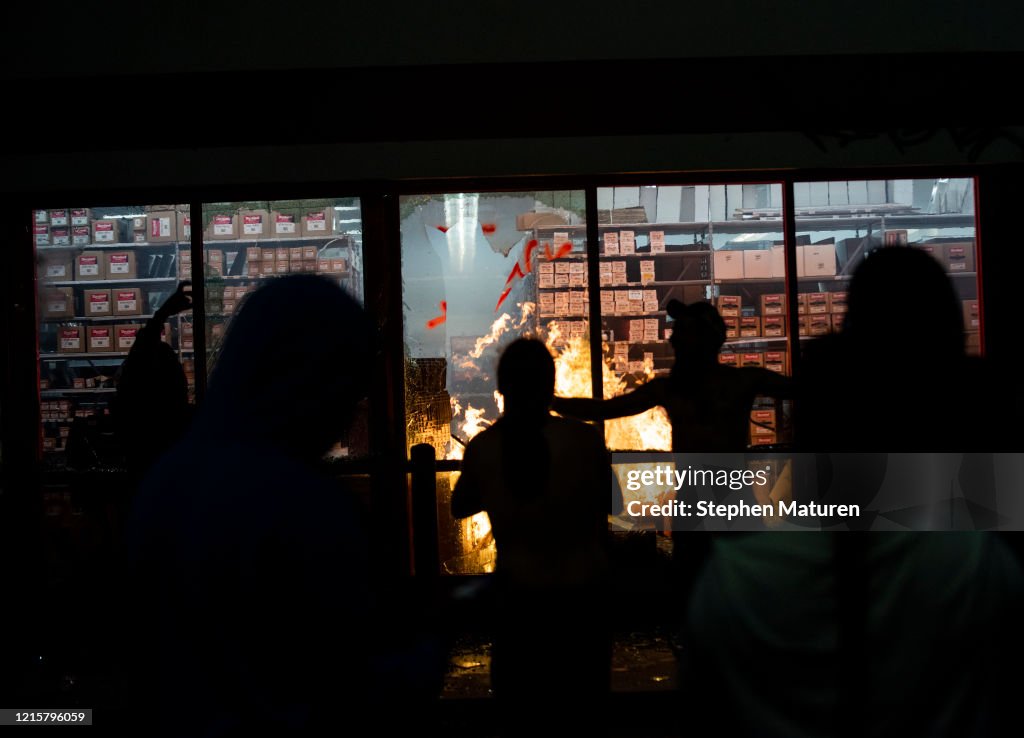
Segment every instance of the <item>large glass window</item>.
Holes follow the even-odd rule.
[[[909,246],[927,251],[944,268],[962,302],[967,352],[980,354],[980,318],[973,178],[932,178],[924,179],[797,182],[794,188],[801,338],[811,338],[840,330],[846,311],[846,288],[855,269],[874,249],[892,246]]]
[[[360,203],[357,198],[325,198],[301,200],[204,203],[202,222],[205,260],[200,273],[205,282],[207,369],[212,372],[223,339],[233,316],[243,305],[246,297],[268,281],[284,275],[303,273],[317,274],[337,282],[362,304],[363,298],[362,242],[362,219]],[[360,409],[350,430],[329,455],[334,458],[366,455],[368,451],[368,418],[365,404]]]
[[[727,337],[719,360],[732,366],[758,366],[789,374],[789,340],[787,328],[782,213],[782,187],[779,182],[723,185],[612,187],[598,189],[600,244],[600,277],[605,397],[613,397],[672,370],[675,359],[669,340],[673,324],[665,309],[671,300],[713,302],[726,322]],[[641,415],[606,422],[606,440],[610,448],[621,450],[660,450],[672,448],[671,428],[665,412],[657,407]],[[780,431],[788,407],[759,397],[752,414],[750,445],[773,445],[787,440]]]
[[[496,362],[502,347],[519,336],[534,335],[545,340],[557,359],[556,393],[569,396],[591,396],[588,278],[586,263],[585,200],[583,191],[462,193],[402,197],[401,202],[402,267],[406,360],[406,430],[408,444],[431,443],[439,458],[461,458],[466,442],[498,418],[502,407],[495,380]],[[438,508],[442,571],[449,573],[469,573],[493,569],[494,548],[486,513],[461,522],[450,518],[450,496],[457,474],[438,474]]]
[[[136,333],[174,291],[179,278],[187,278],[190,259],[189,212],[188,205],[153,205],[147,206],[35,209],[32,227],[37,263],[39,389],[41,415],[40,442],[45,468],[109,469],[118,467],[123,461],[113,438],[111,407],[118,372],[135,339]],[[162,336],[177,353],[187,375],[190,391],[194,392],[193,343],[189,313],[175,316],[163,328]]]

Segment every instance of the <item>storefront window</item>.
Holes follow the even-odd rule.
[[[200,273],[205,281],[205,296],[207,369],[212,372],[222,342],[233,315],[244,306],[246,297],[268,281],[285,275],[302,273],[317,274],[337,282],[362,304],[363,298],[362,242],[362,217],[359,198],[326,198],[302,200],[204,203],[202,221],[205,262]],[[329,454],[330,459],[361,456],[368,454],[368,410],[364,403],[360,407],[350,430]]]
[[[40,443],[44,468],[91,470],[120,468],[125,461],[115,438],[111,408],[118,372],[135,340],[135,335],[174,291],[190,259],[189,210],[187,205],[39,209],[34,211],[32,228],[37,264],[39,389],[41,414]],[[173,348],[185,371],[191,395],[194,399],[194,360],[190,313],[174,316],[162,328],[162,338]]]
[[[973,178],[933,178],[925,179],[797,182],[794,188],[797,230],[796,236],[801,339],[810,338],[840,331],[846,311],[846,289],[856,267],[876,249],[892,246],[909,246],[924,250],[936,259],[948,276],[962,302],[967,353],[977,354],[981,352],[978,267]]]
[[[556,393],[569,396],[591,396],[588,289],[584,195],[582,191],[462,193],[402,197],[401,202],[402,263],[406,364],[406,433],[409,447],[422,443],[433,445],[438,458],[461,459],[466,442],[501,416],[502,399],[496,388],[496,364],[502,348],[516,338],[529,335],[545,340],[556,359]],[[493,540],[485,513],[464,521],[452,520],[449,508],[451,491],[458,474],[438,474],[438,508],[442,571],[455,574],[492,570],[494,558]]]
[[[600,275],[605,397],[613,397],[672,370],[675,359],[669,340],[673,324],[665,309],[671,300],[713,302],[726,322],[727,338],[719,360],[733,366],[759,366],[788,375],[790,354],[786,317],[786,280],[780,182],[720,185],[613,187],[597,190],[601,237]],[[669,450],[672,445],[671,427],[665,411],[658,407],[640,415],[606,422],[606,443],[615,450]],[[767,398],[758,398],[752,416],[750,445],[772,445],[784,442],[782,416],[788,409]]]

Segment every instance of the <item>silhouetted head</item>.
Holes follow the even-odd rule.
[[[273,445],[301,458],[316,459],[323,455],[348,427],[356,403],[366,396],[369,373],[371,327],[361,306],[334,282],[316,275],[296,275],[276,279],[249,296],[230,325],[211,378],[208,397],[204,405],[201,429],[218,437],[243,439]]]
[[[961,306],[953,285],[940,264],[925,251],[909,247],[882,247],[870,252],[856,270],[850,283],[848,301],[848,313],[844,321],[842,335],[854,344],[872,348],[872,352],[889,363],[918,362],[962,357],[964,353],[963,320]]]
[[[706,301],[695,302],[687,305],[677,300],[671,300],[667,306],[668,315],[673,318],[672,331],[670,342],[675,352],[677,362],[708,364],[717,360],[717,356],[725,340],[725,323],[715,307]]]
[[[498,389],[504,398],[504,410],[506,414],[538,415],[547,413],[554,395],[555,372],[554,361],[548,348],[540,340],[521,338],[511,343],[504,350],[499,361],[497,372]]]

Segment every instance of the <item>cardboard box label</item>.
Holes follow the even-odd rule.
[[[72,227],[72,245],[88,245],[91,240],[91,233],[88,225],[76,225]]]
[[[665,253],[665,239],[663,231],[653,231],[649,233],[650,243],[650,250],[652,254]]]
[[[828,293],[807,293],[807,312],[810,314],[820,314],[829,312]]]
[[[287,215],[277,214],[275,220],[275,234],[292,235],[296,234],[296,224],[294,215]]]
[[[89,226],[90,210],[86,208],[71,209],[71,226],[80,225]]]
[[[50,210],[50,222],[51,226],[69,226],[68,214],[68,210],[66,209]]]
[[[635,235],[633,231],[621,231],[619,234],[619,246],[621,254],[635,254]]]
[[[82,338],[80,329],[76,328],[62,328],[60,331],[60,346],[63,351],[80,351],[82,346]]]
[[[263,234],[263,220],[261,215],[255,214],[245,214],[243,217],[243,233],[247,235],[259,235]]]
[[[33,227],[34,240],[36,245],[49,245],[49,227],[46,225],[35,224]]]
[[[763,335],[766,337],[781,337],[785,335],[785,320],[784,316],[774,315],[776,316],[766,316],[763,320]]]
[[[48,279],[58,280],[69,279],[68,270],[68,264],[63,262],[48,262],[46,266],[45,277]]]
[[[306,231],[327,232],[327,222],[325,213],[323,211],[310,213],[306,217]]]
[[[89,293],[89,307],[88,312],[91,314],[109,314],[111,306],[110,294],[98,293]]]
[[[68,305],[68,300],[66,296],[58,297],[51,297],[46,306],[46,312],[52,315],[63,314],[69,312]]]
[[[70,245],[70,233],[68,227],[56,227],[51,229],[51,243],[54,245]]]
[[[109,273],[121,275],[130,273],[129,253],[114,253],[109,255]]]
[[[762,315],[781,315],[786,313],[786,296],[783,294],[766,294],[762,296]]]
[[[150,237],[155,239],[158,238],[167,238],[171,236],[171,217],[152,217],[150,220]]]
[[[48,216],[48,212],[45,210],[34,210],[34,224],[47,224],[49,220]]]
[[[191,237],[191,220],[189,215],[182,215],[182,228],[183,234],[182,236],[183,240],[189,240]]]
[[[968,257],[967,248],[963,246],[950,244],[947,251],[948,265],[950,271],[967,271]]]
[[[126,313],[138,311],[138,293],[134,290],[117,291],[117,308],[118,312]]]
[[[95,239],[97,243],[107,242],[112,243],[116,241],[115,234],[115,222],[101,220],[94,222],[95,235]]]
[[[230,236],[233,232],[233,220],[231,216],[227,215],[213,215],[213,234],[219,236]]]
[[[111,331],[109,327],[89,327],[89,345],[90,351],[102,349],[107,350],[111,349]]]
[[[619,244],[619,238],[618,233],[612,232],[604,233],[604,255],[620,255]]]
[[[78,275],[81,277],[99,277],[100,271],[100,261],[98,256],[92,255],[80,255],[78,258]]]
[[[117,344],[118,349],[123,351],[131,349],[135,342],[138,330],[138,326],[122,326],[117,329]]]

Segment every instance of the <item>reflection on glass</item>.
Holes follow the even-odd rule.
[[[438,458],[461,459],[466,442],[500,417],[502,397],[496,391],[495,367],[502,347],[519,336],[534,335],[545,341],[556,358],[556,393],[564,395],[591,396],[584,193],[572,192],[462,193],[402,197],[401,204],[403,296],[406,356],[406,427],[408,447],[425,442],[433,446]],[[488,572],[493,565],[493,542],[485,513],[466,521],[453,521],[449,509],[452,479],[438,475],[438,513],[440,522],[441,570],[448,573]]]

